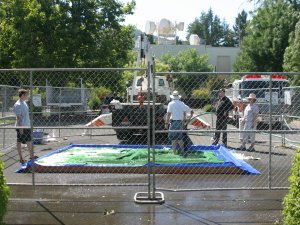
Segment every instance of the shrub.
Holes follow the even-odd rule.
[[[4,165],[2,161],[0,159],[0,224],[4,223],[3,222],[4,216],[6,212],[7,207],[8,199],[10,192],[9,188],[6,183],[6,180],[4,176],[3,171]]]
[[[213,108],[211,104],[208,104],[204,106],[203,109],[205,112],[213,112]]]
[[[111,90],[105,87],[98,87],[100,88],[95,88],[93,91],[92,98],[88,100],[88,105],[90,109],[100,109],[100,107],[102,103],[102,101],[106,96],[111,94]]]
[[[284,211],[283,209],[284,218],[283,222],[287,225],[299,225],[300,217],[300,149],[298,149],[298,150],[294,157],[291,174],[289,178],[290,186],[289,192],[288,193],[284,199]]]
[[[205,88],[201,89],[196,89],[192,91],[192,96],[196,98],[203,99],[209,99],[209,90]]]
[[[91,98],[88,102],[88,105],[91,110],[95,110],[95,109],[99,110],[100,108],[101,103],[100,99],[96,96],[93,96],[92,99]]]

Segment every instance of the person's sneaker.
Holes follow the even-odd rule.
[[[218,143],[218,141],[215,141],[211,144],[213,145],[217,145]]]
[[[30,157],[30,161],[33,160],[34,160],[34,161],[40,157],[37,156],[32,157],[34,158]]]
[[[247,151],[254,152],[255,150],[254,146],[250,146]]]
[[[246,147],[243,145],[242,145],[237,149],[241,151],[246,151]]]
[[[23,165],[25,162],[26,164],[26,160],[22,159],[18,161],[21,162],[19,163]]]

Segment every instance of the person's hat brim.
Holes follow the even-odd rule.
[[[170,95],[170,98],[175,99],[180,99],[181,97],[181,95],[177,95],[173,96],[175,95]]]

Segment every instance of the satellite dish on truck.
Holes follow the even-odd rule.
[[[145,29],[145,33],[148,34],[152,35],[155,31],[156,30],[156,26],[154,22],[150,21],[146,21]]]
[[[190,45],[200,45],[200,39],[198,35],[196,34],[191,34],[189,38],[189,41]]]
[[[164,36],[166,37],[175,35],[176,28],[175,28],[174,24],[170,21],[164,18],[162,19],[161,19],[158,25],[158,29],[157,27],[158,33],[159,35]]]
[[[178,31],[183,31],[184,29],[184,22],[180,22],[175,24],[177,25],[174,27],[176,27]]]
[[[155,34],[156,32],[157,38],[157,44],[176,44],[176,36],[177,36],[176,32],[179,31],[183,31],[184,29],[184,22],[175,22],[175,24],[169,20],[165,18],[163,18],[157,23],[150,21],[146,21],[145,28],[145,33],[151,35]]]

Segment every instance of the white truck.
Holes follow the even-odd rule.
[[[150,117],[150,128],[155,124],[155,130],[164,130],[164,117],[166,113],[166,108],[164,105],[170,100],[171,88],[165,76],[154,76],[153,71],[149,71],[149,78],[146,74],[138,75],[138,70],[136,70],[131,84],[127,89],[127,103],[121,103],[120,107],[111,106],[112,116],[112,125],[116,132],[118,139],[123,140],[132,140],[133,137],[138,137],[144,140],[147,136],[147,129],[131,128],[129,127],[134,127],[149,126],[148,122],[147,122]],[[150,50],[150,44],[147,38],[144,34],[141,34],[138,41],[136,42],[137,58],[136,68],[139,68],[140,61],[144,60],[146,65],[154,65],[152,53]],[[148,81],[149,83],[150,100],[153,101],[153,87],[155,89],[156,103],[154,107],[152,101],[148,112],[147,96],[148,88]],[[141,103],[141,96],[146,103]],[[155,108],[155,115],[153,118],[153,110]],[[153,79],[155,79],[155,85],[153,86]],[[150,112],[150,116],[148,114],[149,110]]]
[[[248,74],[250,75],[245,75],[239,80],[235,80],[232,84],[232,90],[231,90],[225,94],[230,98],[234,105],[234,108],[232,118],[235,125],[239,126],[239,118],[243,117],[245,107],[248,103],[247,97],[248,97],[250,93],[254,93],[257,99],[256,103],[259,107],[259,117],[258,119],[259,125],[263,125],[265,127],[269,127],[269,116],[270,94],[270,77],[258,74]],[[287,78],[283,75],[279,75],[273,74],[271,79],[272,81],[271,89],[272,97],[271,95],[272,107],[272,126],[275,128],[280,128],[282,125],[282,116],[287,108],[285,101],[286,92],[289,92],[288,88],[289,82]]]
[[[138,102],[138,96],[142,93],[145,98],[146,101],[147,97],[148,83],[148,79],[145,74],[141,76],[134,76],[134,78],[131,86],[127,88],[127,98],[129,103]],[[155,90],[156,102],[162,103],[166,103],[170,100],[170,96],[172,92],[171,85],[167,80],[168,79],[164,76],[156,76],[155,79]],[[150,90],[153,90],[153,79],[154,78],[150,77]],[[150,96],[150,100],[152,100],[152,96]]]

